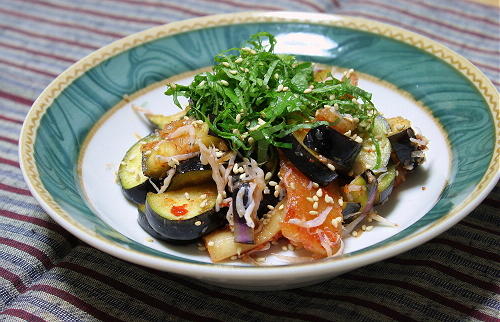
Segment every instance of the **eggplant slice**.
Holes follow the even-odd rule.
[[[328,126],[323,125],[310,130],[305,137],[304,142],[305,145],[316,152],[332,161],[335,167],[340,170],[341,169],[345,171],[351,169],[353,163],[361,149],[361,144],[342,134]]]
[[[294,166],[295,166],[305,175],[314,182],[321,186],[326,186],[338,177],[338,175],[335,171],[330,169],[327,165],[323,163],[306,147],[291,133],[282,140],[286,143],[291,143],[292,147],[291,149],[281,149],[284,153]]]
[[[389,138],[392,148],[394,152],[393,157],[394,161],[402,165],[406,170],[411,171],[413,170],[425,160],[424,156],[419,154],[418,144],[411,141],[416,139],[415,133],[412,128],[409,128],[400,132],[390,136]]]
[[[197,156],[190,159],[181,162],[177,165],[175,174],[167,190],[177,190],[185,187],[194,186],[208,182],[212,180],[212,171],[210,165],[207,164],[205,165],[201,163],[199,156]]]
[[[181,243],[187,243],[199,238],[222,226],[226,223],[226,216],[227,208],[222,208],[218,213],[215,209],[215,205],[217,194],[216,186],[212,183],[188,187],[178,190],[165,192],[160,194],[148,193],[146,199],[146,209],[145,211],[147,220],[152,229],[162,236],[162,239],[170,242]]]
[[[147,177],[143,175],[142,168],[142,159],[141,148],[143,144],[157,140],[157,134],[151,134],[135,143],[126,153],[120,165],[118,172],[119,181],[125,196],[128,200],[137,204],[140,204],[144,203],[147,193],[155,190],[154,189]]]

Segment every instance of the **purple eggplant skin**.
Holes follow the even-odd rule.
[[[350,202],[344,202],[345,206],[343,208],[342,213],[343,217],[345,217],[354,213],[359,212],[361,208],[361,204],[360,203]]]
[[[142,183],[136,186],[129,189],[126,189],[122,187],[122,192],[127,199],[132,202],[136,204],[144,204],[145,202],[146,196],[148,192],[154,192],[156,191],[152,185],[149,181],[150,180],[147,180]],[[162,184],[157,180],[153,180],[157,186]]]
[[[140,227],[147,233],[152,237],[158,239],[162,240],[165,238],[164,237],[153,229],[150,225],[147,219],[146,215],[144,211],[145,211],[144,205],[140,205],[138,208],[138,216],[137,220]]]
[[[371,170],[367,170],[363,175],[365,178],[367,182],[367,186],[368,198],[366,203],[361,212],[365,214],[371,211],[375,205],[378,194],[378,182],[375,176]]]
[[[242,183],[238,188],[234,190],[232,197],[233,201],[232,203],[234,231],[234,241],[238,243],[247,244],[255,244],[254,235],[254,229],[248,226],[244,217],[240,217],[237,211],[236,203],[236,199],[237,195],[241,189],[244,189],[243,198],[243,204],[247,206],[249,199],[249,193],[250,185],[247,183]]]
[[[338,176],[337,172],[329,168],[308,151],[306,149],[291,133],[282,140],[286,143],[291,143],[292,147],[290,150],[285,148],[281,149],[286,156],[290,161],[297,168],[312,181],[323,187],[329,184],[337,178]]]
[[[311,149],[323,156],[331,160],[335,164],[336,168],[347,170],[351,169],[354,162],[361,149],[361,144],[340,133],[328,126],[324,125],[311,129],[304,138],[304,144]]]
[[[413,157],[411,153],[418,150],[414,143],[410,139],[415,138],[415,132],[411,127],[405,130],[397,133],[388,137],[391,144],[392,149],[394,152],[395,161],[400,163],[405,169],[410,171],[414,170],[417,166],[423,162],[423,157]]]

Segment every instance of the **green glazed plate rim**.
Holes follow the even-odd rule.
[[[485,75],[467,60],[444,46],[427,38],[403,29],[357,17],[293,12],[247,12],[243,13],[216,15],[186,20],[152,28],[121,39],[94,52],[73,65],[55,79],[42,93],[34,103],[24,123],[19,140],[19,158],[24,177],[33,195],[55,221],[80,239],[97,248],[122,259],[146,266],[179,273],[190,274],[200,273],[204,276],[221,277],[227,271],[237,276],[249,278],[268,277],[271,272],[277,276],[293,272],[297,276],[305,276],[331,269],[342,272],[399,254],[427,241],[454,225],[476,207],[494,187],[500,176],[499,166],[500,152],[500,117],[498,92]],[[249,267],[218,264],[193,263],[170,259],[133,250],[105,238],[75,221],[52,197],[43,184],[39,175],[34,155],[37,130],[44,114],[61,92],[89,70],[106,60],[125,51],[157,39],[190,31],[220,26],[254,23],[304,23],[347,28],[387,37],[410,45],[431,54],[452,66],[471,82],[482,95],[491,112],[495,129],[495,144],[490,163],[479,183],[466,199],[441,218],[428,225],[425,230],[412,233],[394,243],[390,243],[355,255],[308,263],[283,266]]]

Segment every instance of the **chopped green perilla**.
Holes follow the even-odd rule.
[[[359,119],[367,135],[371,136],[374,120],[378,114],[371,101],[371,94],[351,84],[349,79],[339,80],[330,75],[327,80],[320,82],[314,81],[313,65],[309,62],[300,62],[290,55],[273,53],[276,42],[275,37],[267,32],[261,32],[251,36],[243,48],[233,48],[222,52],[215,57],[216,64],[211,72],[202,73],[195,76],[193,82],[187,86],[176,84],[169,85],[165,94],[173,96],[174,103],[182,108],[178,100],[179,96],[188,97],[190,107],[187,115],[206,122],[212,132],[230,142],[231,148],[247,156],[256,151],[261,157],[267,154],[269,146],[289,148],[289,144],[280,142],[280,139],[297,130],[304,128],[310,128],[329,123],[314,121],[315,111],[326,105],[336,106],[339,114],[348,114]]]

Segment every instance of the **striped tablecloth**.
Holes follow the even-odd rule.
[[[364,17],[399,26],[424,35],[440,42],[466,57],[484,72],[496,86],[500,88],[500,14],[498,1],[432,0],[283,0],[266,1],[246,0],[184,0],[180,1],[100,0],[67,1],[61,0],[1,0],[0,5],[0,320],[172,320],[389,320],[499,320],[500,300],[500,186],[496,188],[478,208],[453,228],[422,246],[394,258],[359,269],[318,285],[295,290],[263,293],[222,289],[123,262],[80,242],[51,220],[27,190],[18,165],[18,137],[23,120],[33,101],[49,82],[72,63],[98,48],[126,35],[157,25],[202,15],[251,10],[285,10],[336,13]]]

